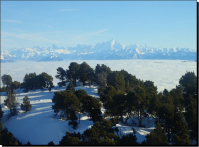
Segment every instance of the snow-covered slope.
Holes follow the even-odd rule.
[[[107,41],[99,43],[98,42],[95,46],[87,45],[79,45],[79,44],[75,47],[66,47],[68,48],[60,47],[55,46],[57,45],[52,45],[52,47],[45,48],[41,48],[37,46],[36,46],[32,48],[28,47],[29,48],[18,48],[10,49],[12,50],[6,52],[2,50],[2,56],[9,56],[13,58],[15,60],[27,60],[36,61],[45,57],[49,57],[52,53],[63,59],[74,59],[72,60],[79,59],[85,59],[89,60],[92,59],[101,59],[99,60],[106,59],[108,60],[113,59],[171,59],[192,60],[196,61],[196,52],[188,48],[156,48],[150,47],[146,45],[132,45],[126,46],[120,43],[115,40],[109,40],[111,41]]]
[[[20,105],[26,94],[28,96],[32,107],[31,111],[25,113],[20,110],[19,104],[17,109],[20,113],[16,116],[14,116],[9,119],[7,117],[9,110],[3,104],[5,97],[5,92],[1,93],[1,98],[2,106],[4,113],[4,115],[2,119],[3,127],[8,128],[8,131],[12,132],[16,138],[17,138],[24,144],[29,141],[33,145],[47,145],[52,140],[55,144],[59,144],[59,142],[65,134],[66,131],[73,132],[77,132],[84,133],[82,132],[93,125],[93,122],[88,119],[91,119],[85,115],[87,114],[81,114],[80,121],[76,130],[72,129],[72,127],[68,125],[68,121],[59,120],[59,116],[55,116],[52,107],[53,103],[52,102],[53,95],[55,91],[65,90],[66,87],[62,87],[60,88],[57,86],[53,88],[50,93],[47,89],[43,91],[39,90],[35,91],[31,91],[25,94],[20,88],[16,90],[18,101]],[[138,131],[136,134],[138,142],[142,142],[145,138],[145,134],[151,133],[149,132],[155,128],[152,117],[149,124],[146,119],[142,123],[148,127],[146,128],[133,127]],[[74,88],[77,90],[80,89],[84,89],[88,94],[94,97],[98,98],[97,90],[98,86],[94,86],[88,87],[90,86],[80,87],[82,86]],[[117,126],[120,131],[119,135],[121,135],[129,133],[133,133],[132,127],[121,123],[117,124]],[[133,118],[128,120],[127,124],[130,125],[133,119],[137,122],[137,119]],[[102,113],[104,113],[104,109],[102,107]]]

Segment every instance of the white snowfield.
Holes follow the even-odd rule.
[[[18,99],[18,105],[17,109],[19,115],[13,116],[8,119],[9,109],[4,106],[4,101],[6,97],[4,92],[1,93],[1,102],[2,108],[4,112],[4,115],[2,119],[3,127],[8,128],[8,131],[12,132],[16,138],[17,138],[24,144],[29,141],[32,145],[47,145],[51,141],[58,145],[64,135],[66,131],[73,132],[78,132],[82,133],[93,125],[93,122],[89,120],[90,118],[85,114],[80,114],[80,123],[75,131],[72,126],[68,125],[68,121],[59,119],[59,115],[55,116],[52,106],[55,103],[52,103],[52,99],[55,91],[65,90],[66,86],[60,88],[57,86],[52,89],[50,93],[46,88],[44,91],[40,90],[33,91],[33,90],[25,94],[22,89],[16,89],[16,95]],[[146,120],[143,121],[143,125],[146,125],[146,128],[142,128],[134,126],[134,127],[137,132],[136,134],[138,142],[142,142],[145,138],[145,135],[149,133],[155,126],[152,117],[150,123]],[[132,126],[132,117],[127,121],[127,125],[122,123],[117,124],[119,131],[118,135],[120,136],[126,134],[133,133]],[[84,87],[76,87],[74,90],[83,89],[90,95],[96,98],[99,98],[97,91],[98,86],[86,86]],[[32,105],[32,110],[26,113],[20,109],[20,105],[22,102],[26,94],[29,98],[30,102]],[[105,110],[102,106],[102,113],[104,114]],[[137,122],[137,118],[133,118],[134,121]]]

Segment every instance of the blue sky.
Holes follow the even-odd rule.
[[[35,46],[46,47],[52,46],[53,43],[60,47],[65,46],[63,47],[75,46],[79,44],[95,45],[97,43],[114,39],[125,45],[138,44],[140,45],[145,44],[152,47],[186,47],[196,50],[196,1],[72,1],[1,1],[1,49],[5,49],[25,47],[31,47]]]

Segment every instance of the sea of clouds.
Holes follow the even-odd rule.
[[[179,80],[186,72],[187,71],[194,71],[196,75],[197,73],[197,63],[193,61],[175,60],[64,60],[66,61],[46,62],[23,61],[19,61],[10,63],[1,63],[1,75],[6,74],[11,75],[13,81],[17,81],[22,82],[25,75],[26,74],[35,72],[37,74],[41,74],[39,73],[45,72],[52,76],[53,76],[53,82],[55,86],[60,81],[54,77],[57,73],[57,68],[60,67],[67,69],[71,62],[76,62],[80,64],[85,61],[88,64],[93,68],[98,64],[104,64],[111,68],[112,71],[116,71],[115,70],[119,71],[123,69],[127,71],[129,73],[136,76],[139,79],[145,80],[149,80],[153,81],[155,86],[157,86],[159,92],[164,90],[165,88],[169,90],[170,90],[179,84]],[[1,82],[1,88],[2,86],[2,80]]]

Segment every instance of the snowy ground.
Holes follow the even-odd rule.
[[[2,106],[4,113],[2,120],[4,127],[8,128],[8,131],[12,132],[16,138],[17,138],[24,144],[30,141],[31,144],[36,145],[47,145],[48,142],[52,141],[57,145],[61,139],[65,134],[66,131],[72,132],[76,131],[81,133],[93,125],[93,122],[88,119],[91,119],[84,114],[81,115],[80,119],[80,123],[75,131],[72,127],[68,125],[68,121],[59,120],[59,116],[55,116],[52,107],[53,103],[52,102],[53,95],[55,91],[65,90],[66,87],[61,87],[55,86],[50,93],[47,89],[43,91],[39,90],[35,91],[31,91],[27,93],[22,92],[22,90],[16,90],[18,101],[20,105],[26,94],[29,97],[32,108],[30,112],[25,113],[21,111],[19,105],[18,106],[17,110],[19,111],[19,114],[8,119],[7,114],[8,116],[9,110],[3,104],[5,97],[5,92],[1,93],[1,98]],[[138,142],[142,142],[145,138],[145,135],[149,133],[150,131],[154,129],[154,124],[153,118],[149,118],[150,122],[148,123],[147,119],[143,121],[143,125],[147,126],[146,128],[142,128],[135,126],[134,127],[137,132],[136,134]],[[120,136],[129,133],[133,133],[131,124],[132,119],[137,123],[137,118],[131,118],[127,121],[127,125],[120,123],[116,125],[118,127],[119,131],[118,135]],[[88,94],[95,97],[99,97],[97,93],[97,86],[87,86],[83,87],[75,87],[76,90],[80,89],[84,89]],[[104,109],[102,106],[102,113],[104,113]]]

